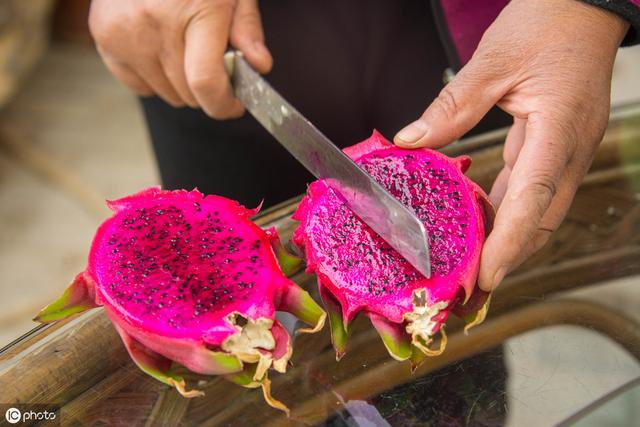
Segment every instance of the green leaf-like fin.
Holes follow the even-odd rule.
[[[320,293],[325,309],[328,314],[331,332],[331,339],[334,349],[336,352],[336,360],[338,361],[345,355],[348,339],[350,334],[349,325],[344,322],[342,310],[339,302],[335,298],[323,285],[320,285]]]
[[[186,390],[184,378],[171,371],[172,361],[148,348],[132,337],[120,327],[114,324],[130,356],[136,365],[144,372],[157,380],[174,388],[184,397],[189,398],[203,396],[204,392],[197,390]]]
[[[43,308],[33,320],[42,323],[50,323],[96,307],[93,286],[86,278],[84,273],[79,273],[74,280],[61,296],[55,301]]]
[[[409,359],[412,354],[412,348],[411,337],[405,330],[403,323],[399,324],[388,321],[387,319],[374,313],[369,313],[368,316],[381,338],[390,355],[395,359],[399,361],[403,361]]]

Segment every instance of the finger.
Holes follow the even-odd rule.
[[[496,178],[493,184],[489,197],[494,206],[499,206],[506,192],[513,165],[514,165],[524,142],[526,121],[525,119],[514,118],[514,122],[509,131],[505,140],[503,152],[503,157],[505,165]]]
[[[230,33],[230,44],[235,48],[241,51],[249,63],[259,72],[264,74],[270,71],[273,61],[271,54],[265,44],[261,18],[257,2],[257,0],[238,0],[235,11]]]
[[[544,216],[541,220],[536,231],[523,249],[513,263],[511,270],[515,269],[523,262],[533,254],[542,248],[547,242],[551,236],[559,227],[568,212],[575,194],[579,185],[580,178],[575,180],[569,178],[575,174],[567,173],[563,177],[559,186],[557,192]]]
[[[493,206],[499,207],[501,204],[507,190],[508,186],[508,182],[512,172],[511,168],[507,165],[505,165],[496,178],[492,186],[489,196],[489,198]]]
[[[109,58],[103,55],[103,61],[110,72],[120,81],[139,96],[151,96],[155,94],[152,88],[136,73],[132,69],[125,65]]]
[[[483,250],[479,278],[479,286],[485,290],[492,290],[516,264],[535,235],[559,187],[559,183],[572,156],[575,138],[561,125],[559,120],[531,115],[527,121],[525,141],[510,176],[507,190],[497,213],[493,229],[486,241]]]
[[[195,97],[192,93],[188,84],[185,72],[184,61],[184,43],[182,38],[174,41],[171,47],[167,49],[160,57],[160,62],[165,75],[176,92],[183,102],[193,109],[199,106]]]
[[[194,18],[188,26],[185,36],[185,71],[188,84],[190,89],[198,103],[209,116],[219,119],[225,119],[240,116],[244,110],[239,101],[234,97],[229,79],[224,68],[224,53],[226,49],[234,8],[229,2],[221,2],[215,12],[201,15]]]
[[[408,125],[395,136],[394,141],[397,145],[409,148],[423,147],[438,148],[448,144],[459,138],[477,124],[490,108],[494,106],[507,90],[499,81],[498,74],[489,68],[483,60],[474,57],[440,93],[418,120]]]
[[[153,58],[141,58],[137,63],[132,64],[132,66],[141,77],[153,90],[156,94],[173,107],[183,107],[187,104],[180,96],[165,74],[159,59],[155,57]]]
[[[551,203],[540,222],[538,229],[532,238],[516,260],[512,268],[516,267],[531,255],[544,246],[554,231],[558,229],[570,208],[573,200],[583,178],[592,162],[595,150],[595,147],[581,146],[580,151],[575,154],[569,161],[566,170],[562,176],[556,194],[553,198]]]
[[[503,152],[503,157],[505,164],[512,168],[513,167],[525,141],[527,119],[514,118],[514,122],[509,131],[505,140],[505,144]]]

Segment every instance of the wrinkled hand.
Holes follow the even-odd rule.
[[[622,19],[610,13],[574,0],[513,0],[485,33],[472,59],[442,91],[421,117],[399,132],[394,140],[397,145],[409,148],[426,147],[439,148],[457,139],[470,129],[496,104],[515,118],[507,137],[503,154],[505,165],[494,183],[490,197],[498,209],[493,229],[487,239],[482,253],[479,280],[480,287],[487,291],[495,288],[507,273],[544,245],[550,235],[561,223],[580,183],[590,165],[607,123],[610,103],[610,89],[613,63],[617,49],[628,27]]]
[[[133,0],[93,0],[90,11],[89,24],[99,52],[110,71],[121,81],[140,96],[158,95],[174,107],[189,106],[194,108],[200,107],[210,116],[219,119],[238,117],[245,111],[234,95],[224,68],[223,56],[228,44],[241,51],[252,66],[261,73],[267,73],[272,65],[271,55],[265,46],[257,0]]]

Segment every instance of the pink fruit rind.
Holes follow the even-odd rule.
[[[333,342],[338,358],[345,353],[350,321],[361,311],[371,319],[392,356],[398,360],[415,359],[412,355],[417,349],[423,354],[433,355],[439,352],[429,348],[435,334],[440,331],[443,336],[442,344],[447,343],[442,326],[449,312],[459,313],[472,326],[484,320],[488,298],[476,285],[481,250],[485,235],[492,222],[492,207],[482,189],[464,175],[472,160],[466,156],[451,158],[429,149],[407,150],[399,149],[375,131],[370,138],[343,151],[348,155],[405,204],[412,208],[423,221],[430,234],[433,275],[429,280],[422,276],[349,210],[341,199],[322,181],[314,181],[292,217],[300,222],[292,240],[305,254],[308,272],[317,274],[320,292],[329,315]]]
[[[184,381],[169,369],[172,362],[176,362],[197,373],[208,375],[223,375],[231,380],[251,374],[251,386],[261,385],[266,396],[269,390],[267,375],[268,369],[284,372],[292,352],[289,334],[275,319],[275,310],[291,312],[310,326],[297,332],[316,332],[322,327],[326,314],[307,293],[286,277],[283,269],[290,273],[299,266],[300,260],[285,252],[274,229],[263,230],[248,219],[259,211],[245,208],[234,201],[216,196],[205,196],[196,190],[164,191],[158,188],[150,188],[131,196],[107,203],[115,213],[99,227],[92,244],[86,270],[79,274],[61,298],[43,309],[35,319],[42,322],[54,321],[90,308],[101,306],[116,327],[135,363],[149,375],[176,388],[188,398],[199,394],[184,390]],[[268,402],[282,410],[283,405],[269,397]]]

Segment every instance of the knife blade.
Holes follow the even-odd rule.
[[[428,279],[431,275],[431,269],[428,234],[422,222],[406,207],[382,187],[326,137],[309,121],[268,84],[244,59],[239,52],[228,52],[225,58],[225,62],[236,96],[261,125],[316,177],[323,180],[340,194],[354,213],[396,250],[412,265]]]

